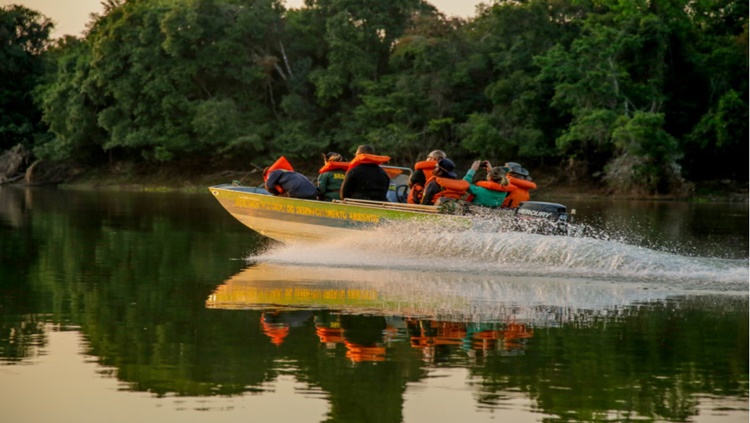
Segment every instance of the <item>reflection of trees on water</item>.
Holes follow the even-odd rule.
[[[614,415],[623,420],[643,416],[684,421],[697,414],[697,393],[747,397],[748,348],[747,299],[717,298],[713,299],[689,299],[629,307],[616,316],[586,322],[584,330],[574,322],[556,328],[538,328],[524,358],[497,356],[488,357],[484,366],[471,369],[483,402],[494,405],[502,403],[498,393],[525,387],[543,411],[574,421],[597,421],[609,419]],[[739,320],[729,316],[739,311]]]
[[[682,302],[634,307],[611,318],[603,317],[580,324],[574,322],[552,327],[525,327],[504,322],[478,323],[414,319],[404,316],[346,315],[320,310],[215,310],[192,306],[211,289],[184,297],[174,295],[166,308],[154,302],[119,304],[103,285],[84,308],[89,322],[81,328],[90,341],[91,350],[103,364],[115,368],[117,377],[135,389],[159,394],[200,395],[234,395],[263,390],[264,384],[288,373],[299,380],[327,393],[331,407],[330,421],[361,421],[375,403],[383,410],[374,421],[400,421],[406,384],[423,380],[436,365],[468,368],[479,405],[502,408],[507,392],[523,392],[536,401],[542,411],[573,420],[591,421],[611,414],[683,420],[696,413],[695,393],[741,396],[747,394],[747,341],[736,313],[743,305],[724,302],[724,306],[710,307]],[[166,284],[151,294],[163,299],[174,288]],[[268,324],[285,331],[280,339],[270,336]]]
[[[40,349],[46,345],[47,339],[45,330],[46,318],[35,313],[52,312],[48,304],[42,304],[37,290],[27,282],[27,269],[38,260],[37,246],[42,240],[39,235],[32,232],[28,223],[30,214],[25,204],[23,190],[2,187],[0,191],[0,363],[18,362],[26,358],[35,357],[40,354]]]
[[[45,329],[46,325],[46,321],[42,316],[36,315],[24,315],[10,320],[6,314],[0,317],[0,364],[17,363],[25,359],[35,357],[40,354],[40,350],[47,345],[47,338]]]
[[[198,260],[210,254],[231,258],[241,244],[247,248],[258,243],[258,239],[243,233],[216,237],[217,230],[229,234],[225,225],[239,224],[230,220],[213,220],[226,213],[206,198],[207,210],[194,202],[202,197],[151,194],[79,192],[48,189],[5,189],[0,189],[0,351],[2,359],[33,357],[46,340],[44,326],[49,323],[80,326],[90,341],[92,351],[105,366],[138,361],[130,353],[148,358],[154,351],[148,345],[161,343],[165,333],[172,333],[174,327],[190,327],[190,310],[203,309],[203,299],[215,286],[215,281],[237,272],[243,263],[221,260]],[[174,392],[171,386],[164,392]]]
[[[746,298],[719,298],[712,302],[684,299],[629,306],[614,313],[592,313],[583,321],[561,317],[548,326],[512,326],[521,322],[468,322],[394,315],[350,315],[329,310],[236,310],[206,309],[205,300],[221,281],[238,272],[244,263],[226,260],[247,244],[247,232],[217,236],[213,224],[167,219],[148,207],[153,198],[137,203],[85,198],[68,203],[62,199],[28,209],[30,224],[0,241],[3,247],[26,252],[13,256],[3,255],[3,275],[13,275],[0,283],[0,361],[21,360],[32,356],[45,341],[44,324],[53,323],[78,326],[88,342],[88,352],[133,390],[151,392],[157,395],[236,395],[263,391],[264,385],[284,373],[327,393],[331,408],[328,421],[402,421],[403,397],[409,383],[424,380],[436,366],[466,367],[479,405],[502,407],[508,392],[520,392],[535,400],[540,410],[567,420],[593,421],[611,416],[685,420],[696,414],[696,394],[746,397],[748,377],[748,307]],[[95,216],[57,212],[67,204],[87,210],[86,201],[95,202],[106,211]],[[193,204],[170,197],[176,207],[189,211]],[[214,254],[224,260],[205,260],[206,254]]]

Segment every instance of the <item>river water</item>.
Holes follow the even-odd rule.
[[[572,238],[517,233],[457,232],[440,228],[384,228],[338,242],[313,245],[282,245],[264,238],[239,224],[208,194],[82,192],[53,189],[2,187],[0,191],[0,386],[3,422],[152,422],[514,422],[569,421],[748,422],[748,204],[563,200],[592,237]]]

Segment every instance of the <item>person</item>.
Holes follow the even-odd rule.
[[[386,172],[379,166],[391,160],[389,156],[381,156],[375,155],[375,151],[373,147],[368,145],[360,145],[357,150],[355,158],[351,161],[340,189],[340,197],[342,200],[347,198],[369,200],[386,202],[388,189],[390,184],[390,178]]]
[[[510,170],[506,176],[510,184],[516,187],[516,190],[509,192],[504,201],[502,207],[505,208],[517,208],[521,202],[528,201],[530,197],[529,191],[537,188],[536,183],[532,182],[528,171],[519,164],[515,162],[509,162],[504,165]]]
[[[323,154],[324,166],[319,170],[318,183],[318,189],[320,193],[320,199],[325,201],[340,200],[340,189],[344,179],[350,163],[346,161],[339,153],[333,152]]]
[[[475,161],[463,179],[468,182],[470,182],[469,191],[472,196],[471,204],[476,205],[496,208],[501,207],[508,193],[517,190],[516,186],[510,184],[506,177],[510,169],[500,166],[492,167],[489,161]],[[476,173],[481,167],[487,171],[486,180],[472,183]]]
[[[436,162],[435,166],[432,172],[432,176],[426,183],[423,196],[421,200],[421,204],[426,205],[435,205],[440,198],[445,198],[460,199],[464,197],[469,187],[468,181],[460,180],[456,180],[455,166],[454,162],[447,158],[443,158]]]
[[[305,199],[317,199],[318,195],[318,191],[314,184],[305,176],[294,171],[291,165],[284,156],[281,156],[274,164],[264,169],[263,173],[264,183],[266,190],[273,195]]]
[[[441,159],[446,158],[446,153],[441,150],[434,150],[428,154],[426,160],[417,162],[414,167],[414,171],[410,177],[408,184],[409,192],[407,198],[407,203],[414,204],[420,204],[426,182],[432,177],[432,171],[435,167],[435,163]]]

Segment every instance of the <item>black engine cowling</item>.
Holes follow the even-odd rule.
[[[544,234],[565,235],[570,234],[572,219],[567,210],[566,206],[556,203],[528,201],[522,203],[515,209],[513,226],[515,230]]]

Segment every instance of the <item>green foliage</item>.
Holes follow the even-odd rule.
[[[43,82],[35,89],[36,99],[43,112],[43,119],[54,136],[36,146],[34,150],[35,154],[42,158],[62,160],[68,159],[84,164],[95,162],[102,150],[102,145],[107,141],[107,135],[98,124],[97,110],[101,100],[101,90],[93,84],[89,77],[91,70],[91,55],[86,42],[73,37],[67,37],[58,41],[49,53],[55,66],[48,71]]]
[[[462,145],[467,149],[484,157],[496,157],[500,160],[541,160],[555,155],[554,146],[551,141],[552,128],[550,124],[555,118],[548,106],[551,88],[536,77],[540,70],[534,66],[533,58],[543,53],[566,36],[567,29],[554,21],[557,15],[567,13],[559,5],[541,1],[535,1],[518,4],[502,3],[485,11],[481,17],[470,24],[467,39],[486,62],[481,74],[484,78],[482,90],[488,102],[480,107],[461,127]]]
[[[662,192],[676,191],[679,187],[674,185],[681,182],[679,167],[676,162],[679,155],[678,144],[676,140],[663,129],[664,119],[663,114],[637,112],[631,117],[620,116],[614,124],[615,129],[612,133],[612,139],[615,145],[622,153],[617,159],[608,165],[606,180],[612,185],[622,190],[645,189],[651,192]]]
[[[0,6],[0,151],[9,149],[18,144],[31,148],[35,138],[47,131],[42,124],[40,110],[34,103],[31,93],[45,72],[44,51],[49,42],[50,33],[54,25],[50,20],[39,13],[19,5]]]
[[[614,111],[607,109],[591,109],[586,115],[576,116],[566,132],[557,139],[558,148],[564,151],[569,151],[577,153],[587,152],[590,150],[606,150],[611,148],[610,140],[614,124],[617,119],[617,115]]]
[[[367,141],[382,146],[390,155],[400,158],[403,164],[410,165],[422,154],[434,149],[444,149],[452,158],[460,153],[459,141],[455,133],[455,123],[463,118],[459,106],[463,97],[460,87],[466,80],[461,64],[469,50],[467,45],[452,35],[462,23],[448,20],[432,11],[413,15],[412,25],[394,47],[389,64],[389,74],[372,83],[365,84],[361,105],[354,111],[357,124],[364,129],[364,136]]]
[[[430,149],[442,149],[459,161],[479,156],[498,161],[515,160],[531,166],[572,160],[584,164],[586,175],[605,174],[614,189],[661,191],[682,177],[703,178],[706,164],[718,169],[717,177],[747,178],[747,169],[720,165],[747,152],[748,118],[747,4],[739,1],[697,2],[662,0],[646,3],[635,1],[552,1],[497,2],[482,8],[471,20],[449,19],[421,0],[316,0],[299,9],[285,10],[278,0],[133,0],[108,2],[104,15],[94,18],[84,39],[64,38],[45,51],[50,65],[33,64],[45,77],[0,82],[0,106],[6,104],[0,123],[4,136],[36,141],[36,155],[96,164],[104,157],[156,161],[245,157],[264,160],[283,154],[303,160],[317,159],[321,151],[334,150],[350,155],[364,141],[375,145],[379,153],[391,156],[394,164],[410,165]],[[32,91],[43,116],[35,121],[33,108],[8,108],[10,99],[27,99]],[[40,58],[46,36],[43,31],[30,57]],[[619,168],[639,168],[637,174],[622,180]],[[1,53],[23,52],[18,40]],[[39,17],[30,11],[28,25]],[[3,138],[1,148],[7,148],[10,138]],[[38,129],[48,124],[49,135]]]

